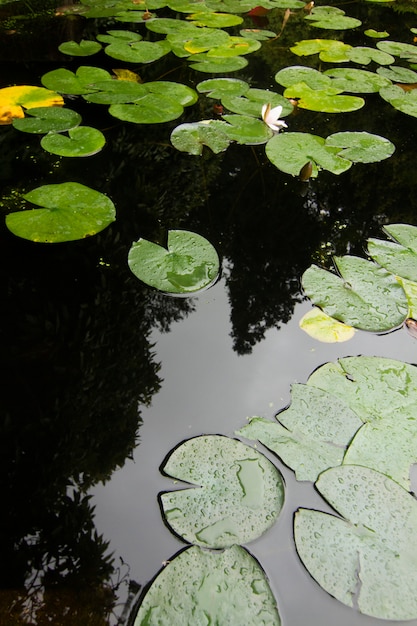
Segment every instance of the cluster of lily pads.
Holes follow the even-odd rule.
[[[299,508],[294,515],[294,541],[301,560],[314,579],[330,594],[343,603],[373,617],[391,620],[408,620],[417,618],[417,602],[413,583],[417,556],[417,502],[411,492],[410,468],[417,460],[417,367],[396,360],[362,356],[345,358],[322,366],[311,375],[306,384],[294,384],[291,390],[291,403],[272,420],[254,416],[236,435],[260,442],[294,471],[297,480],[314,482],[317,490],[337,514]],[[164,622],[190,624],[202,621],[209,623],[243,623],[251,626],[281,624],[276,601],[261,567],[242,546],[262,535],[276,522],[284,502],[284,485],[279,471],[261,452],[235,439],[218,435],[205,435],[182,442],[170,455],[162,470],[164,474],[189,486],[160,494],[161,507],[167,526],[190,546],[167,562],[143,595],[134,626]]]
[[[404,324],[415,334],[413,320],[417,319],[417,227],[404,224],[392,224],[384,227],[384,231],[390,237],[388,241],[375,238],[368,239],[368,259],[347,255],[333,259],[338,274],[314,265],[310,266],[302,276],[302,288],[315,306],[300,322],[301,327],[315,338],[326,341],[337,341],[349,339],[357,329],[375,332],[387,332],[400,327]]]

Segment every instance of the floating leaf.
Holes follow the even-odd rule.
[[[353,337],[355,333],[355,329],[351,326],[345,324],[329,316],[315,306],[301,318],[299,324],[300,328],[313,338],[326,343],[331,343],[347,341]]]
[[[109,105],[114,104],[133,103],[145,96],[148,92],[144,84],[136,82],[121,80],[106,80],[108,81],[96,82],[94,84],[95,91],[83,96],[85,100],[92,103]]]
[[[301,509],[295,514],[294,532],[297,551],[303,563],[314,579],[330,594],[349,607],[357,606],[361,612],[381,619],[394,620],[408,620],[417,618],[417,601],[414,582],[417,559],[417,502],[413,496],[385,475],[365,467],[345,465],[324,471],[316,483],[316,488],[342,518],[312,510]]]
[[[383,41],[377,42],[376,46],[380,50],[390,55],[397,56],[403,59],[410,60],[415,62],[417,58],[417,46],[410,44],[400,42],[385,40]]]
[[[298,176],[300,172],[307,162],[312,162],[313,166],[312,177],[316,177],[318,173],[318,167],[329,171],[335,174],[340,174],[351,167],[351,162],[335,154],[335,148],[326,146],[326,141],[322,138],[318,136],[305,133],[286,132],[274,136],[266,145],[266,154],[268,158],[277,168],[286,173]]]
[[[102,47],[101,44],[95,41],[86,40],[82,40],[78,43],[74,41],[70,41],[64,42],[58,46],[59,51],[64,54],[72,56],[90,56],[95,54],[100,51]]]
[[[386,31],[377,31],[374,29],[366,29],[364,32],[365,35],[371,38],[384,38],[389,36],[389,33]],[[391,0],[384,0],[387,1],[393,1]]]
[[[43,134],[51,131],[56,132],[60,132],[72,129],[79,125],[82,119],[80,115],[70,109],[58,107],[40,107],[27,110],[26,115],[23,119],[17,119],[13,120],[13,126],[17,129],[24,132],[36,134]]]
[[[381,88],[380,93],[381,97],[388,102],[395,108],[405,114],[415,117],[417,117],[417,90],[405,91],[400,87],[396,85],[390,85],[392,86]]]
[[[293,111],[293,107],[288,100],[279,94],[268,90],[250,88],[243,96],[223,95],[221,99],[223,106],[230,111],[243,115],[250,115],[256,117],[261,117],[262,111],[262,106],[269,103],[272,108],[282,106],[282,112],[280,117],[284,117]]]
[[[351,93],[376,93],[383,87],[388,86],[392,83],[389,79],[373,72],[352,68],[334,68],[324,72],[325,76],[331,77],[331,86],[341,89],[343,91]]]
[[[276,37],[276,33],[272,31],[261,29],[253,29],[245,28],[240,31],[240,36],[252,39],[256,39],[262,41],[270,39]]]
[[[318,53],[321,60],[327,62],[332,62],[336,63],[341,62],[347,62],[351,59],[348,54],[352,49],[352,46],[336,40],[314,39],[310,40],[305,40],[298,42],[292,47],[290,49],[293,53],[299,56],[307,56]]]
[[[210,57],[203,53],[201,54],[197,54],[192,57],[192,62],[190,66],[197,71],[209,73],[219,73],[236,71],[242,69],[248,65],[248,61],[243,57],[239,56],[225,57],[227,58],[217,57]]]
[[[171,47],[168,41],[164,40],[152,42],[144,41],[140,41],[130,44],[121,42],[108,45],[105,49],[105,53],[111,57],[120,60],[133,63],[151,63],[163,57],[171,51]]]
[[[30,109],[44,107],[52,107],[63,106],[64,102],[61,96],[53,91],[43,88],[24,85],[25,86],[13,86],[0,89],[0,125],[11,124],[15,118],[24,118],[24,113],[23,109]]]
[[[398,243],[372,238],[368,239],[368,250],[371,257],[380,265],[390,272],[410,281],[417,281],[417,227],[409,225],[398,224],[386,226],[384,229]]]
[[[199,13],[194,13],[188,16],[187,19],[191,20],[195,25],[203,27],[203,26],[215,28],[221,28],[239,25],[243,22],[243,18],[239,16],[226,13],[198,12]]]
[[[348,112],[357,110],[363,107],[366,102],[361,98],[356,96],[344,95],[339,95],[342,90],[337,88],[330,87],[323,90],[316,89],[312,89],[304,83],[296,83],[285,89],[284,96],[291,99],[297,99],[298,103],[298,107],[310,110],[323,112],[336,113]]]
[[[275,422],[261,418],[252,418],[249,424],[238,431],[237,434],[246,438],[258,440],[277,455],[286,465],[295,471],[297,480],[315,481],[320,473],[328,468],[342,463],[345,451],[350,441],[358,429],[362,426],[362,422],[344,401],[323,390],[308,385],[294,384],[291,388],[291,405],[276,416]]]
[[[226,58],[249,54],[261,48],[261,43],[257,40],[240,37],[229,37],[229,40],[221,45],[210,49],[206,54],[209,58],[213,57]]]
[[[291,66],[282,69],[275,74],[275,81],[285,87],[289,87],[295,84],[303,83],[313,90],[325,90],[332,87],[332,79],[323,73],[313,68],[304,66]]]
[[[237,440],[217,435],[208,435],[194,438],[186,441],[173,451],[162,469],[168,475],[195,486],[194,487],[161,494],[161,503],[166,521],[173,531],[186,541],[204,547],[217,549],[231,546],[236,543],[243,544],[258,538],[276,521],[284,502],[284,485],[281,475],[274,465],[261,453]]]
[[[22,238],[37,242],[52,243],[71,241],[94,235],[102,230],[115,220],[115,208],[111,200],[103,194],[81,184],[72,182],[58,184],[46,185],[36,188],[24,196],[27,201],[45,208],[20,211],[9,214],[6,218],[6,225],[12,233]]]
[[[176,100],[162,94],[148,93],[133,104],[112,104],[109,109],[109,113],[113,116],[124,121],[141,124],[150,124],[167,122],[176,119],[182,115],[183,111],[183,106]]]
[[[245,94],[249,89],[249,84],[243,80],[230,78],[219,78],[215,79],[208,79],[197,84],[197,92],[204,93],[209,97],[219,99],[225,96],[240,96]]]
[[[346,16],[344,11],[336,7],[330,6],[320,6],[313,8],[310,14],[305,17],[305,19],[311,21],[311,25],[314,26],[325,29],[340,30],[355,28],[361,25],[362,22],[358,19]]]
[[[341,132],[330,135],[326,140],[326,145],[339,148],[338,155],[355,163],[367,163],[378,162],[390,157],[395,150],[395,146],[387,139],[383,137],[365,132]]]
[[[393,56],[387,52],[373,48],[356,46],[347,51],[347,55],[350,61],[363,65],[367,65],[372,61],[380,65],[388,65],[392,64],[395,60]]]
[[[54,89],[60,93],[78,95],[88,94],[95,91],[94,83],[102,81],[111,81],[112,77],[110,73],[100,68],[86,66],[82,66],[77,69],[75,74],[71,71],[65,68],[50,71],[42,76],[41,80],[42,84],[49,88]]]
[[[179,230],[170,230],[168,234],[167,248],[141,238],[133,244],[129,252],[128,262],[131,270],[138,278],[148,285],[169,293],[182,294],[195,292],[210,286],[217,278],[219,271],[219,259],[216,251],[212,245],[202,236],[192,232]]]
[[[195,626],[199,624],[241,624],[247,626],[280,626],[281,622],[275,600],[264,572],[255,559],[242,547],[234,546],[219,552],[202,550],[195,545],[182,552],[168,563],[155,579],[143,598],[133,626],[145,626],[145,624],[165,624],[187,626]]]
[[[397,279],[406,293],[407,300],[409,309],[408,313],[409,319],[405,320],[405,326],[412,336],[416,336],[417,326],[416,328],[417,312],[417,282],[409,281],[403,278],[397,277]]]
[[[110,30],[105,34],[100,34],[96,36],[99,42],[110,44],[114,44],[116,45],[121,43],[130,44],[138,42],[143,39],[142,35],[133,31],[112,29],[114,30]]]
[[[169,81],[152,81],[143,84],[147,92],[151,94],[158,94],[167,98],[173,99],[183,107],[191,106],[197,102],[198,96],[195,90],[183,84]]]
[[[388,79],[393,82],[406,83],[404,84],[411,83],[409,84],[417,83],[417,72],[407,68],[399,66],[390,66],[389,68],[383,67],[376,70],[378,74]]]
[[[216,154],[217,154],[227,149],[231,142],[225,131],[227,124],[218,120],[206,120],[200,122],[181,124],[174,129],[171,135],[171,141],[173,145],[177,150],[194,155],[202,155],[204,144],[211,149]]]
[[[181,39],[184,49],[189,53],[194,54],[204,52],[230,41],[230,36],[224,31],[220,29],[210,28],[199,28],[195,34],[190,38],[186,33]],[[174,40],[179,43],[178,37]]]
[[[226,127],[222,127],[222,131],[232,140],[238,143],[248,145],[256,145],[266,143],[273,135],[273,133],[266,124],[262,121],[249,116],[241,115],[223,115],[223,119],[228,123]]]
[[[55,155],[67,157],[84,157],[91,156],[99,152],[105,144],[105,136],[97,129],[84,126],[80,126],[68,130],[68,137],[58,133],[48,133],[41,141],[41,145],[43,149]]]

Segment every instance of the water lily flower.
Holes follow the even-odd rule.
[[[287,124],[283,121],[279,119],[281,115],[282,111],[282,106],[278,106],[271,109],[270,103],[262,105],[262,119],[273,131],[278,133],[282,128],[287,128]]]

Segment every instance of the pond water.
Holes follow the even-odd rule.
[[[181,441],[207,433],[232,437],[254,415],[271,418],[289,403],[292,383],[305,383],[312,372],[326,362],[353,355],[384,356],[415,364],[416,340],[403,329],[384,335],[359,332],[347,343],[322,344],[300,330],[299,321],[312,304],[301,294],[301,275],[313,262],[331,268],[332,254],[364,254],[367,237],[381,237],[384,223],[417,224],[415,158],[416,122],[372,92],[360,111],[332,114],[302,109],[285,118],[290,130],[326,136],[344,130],[364,130],[386,137],[397,147],[393,156],[378,163],[356,164],[339,176],[324,170],[306,183],[280,171],[265,156],[265,146],[232,145],[224,152],[214,155],[207,147],[199,158],[173,149],[168,138],[178,123],[216,117],[212,101],[201,99],[178,120],[160,124],[132,124],[115,119],[102,107],[69,96],[67,105],[81,113],[84,123],[100,129],[107,139],[104,150],[86,159],[54,156],[41,148],[38,135],[22,134],[7,124],[0,129],[1,223],[0,227],[2,407],[1,469],[4,510],[0,524],[1,560],[0,624],[124,625],[130,623],[126,604],[130,582],[130,601],[184,545],[164,524],[157,495],[177,484],[159,472],[164,459]],[[266,571],[284,626],[373,626],[385,622],[359,613],[329,596],[310,576],[295,552],[292,529],[294,512],[300,507],[332,511],[309,482],[296,482],[293,472],[262,446],[257,446],[280,469],[285,481],[285,504],[276,524],[246,547]],[[56,4],[40,8],[35,4],[14,2],[0,5],[1,85],[39,85],[46,71],[96,63],[95,57],[76,59],[58,53],[61,41],[91,39],[111,28],[138,28],[131,24],[55,12]],[[21,196],[38,186],[70,181],[78,182],[106,194],[116,204],[117,220],[94,237],[60,244],[41,244],[15,237],[6,227],[4,217],[22,206]],[[173,227],[196,231],[213,243],[223,263],[220,279],[209,289],[187,299],[168,296],[144,285],[128,270],[127,255],[132,242],[142,237],[161,242]],[[413,43],[409,29],[417,26],[412,3],[375,4],[363,2],[338,5],[348,14],[362,20],[364,27],[343,31],[322,31],[290,16],[275,47],[250,54],[248,68],[229,74],[262,89],[280,90],[272,76],[285,65],[321,66],[316,57],[297,57],[288,50],[299,39],[338,38],[352,45],[374,45],[363,33],[364,28],[389,31],[391,40]],[[101,53],[99,65],[109,70],[124,64],[147,81],[167,78],[192,86],[212,75],[191,70],[184,59],[170,57],[145,66],[114,61]],[[273,9],[263,27],[280,32],[285,9]],[[417,624],[416,620],[384,623]]]

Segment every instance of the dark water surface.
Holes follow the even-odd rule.
[[[22,134],[9,127],[0,127],[0,331],[1,399],[0,478],[4,511],[0,518],[0,625],[37,624],[101,626],[126,623],[122,605],[111,610],[118,597],[125,601],[129,579],[143,587],[183,545],[163,524],[156,495],[173,484],[158,471],[166,455],[183,440],[208,432],[231,436],[253,415],[271,417],[289,402],[291,383],[305,382],[313,370],[327,361],[350,355],[379,355],[416,363],[417,342],[402,330],[383,336],[359,333],[348,343],[327,346],[308,338],[297,325],[310,306],[300,292],[300,275],[313,262],[330,267],[332,254],[363,254],[367,236],[381,236],[382,224],[402,222],[417,225],[416,122],[371,93],[363,109],[353,114],[331,115],[303,111],[287,120],[290,129],[325,135],[342,130],[367,130],[387,137],[397,146],[393,157],[376,165],[356,165],[339,177],[321,171],[318,179],[303,183],[279,172],[265,158],[264,147],[233,146],[220,156],[206,152],[201,159],[176,152],[169,144],[169,132],[180,122],[212,116],[211,104],[201,103],[172,124],[149,127],[124,124],[110,117],[104,109],[75,99],[67,104],[81,112],[84,122],[104,131],[107,142],[104,151],[88,159],[60,159],[41,150],[38,137]],[[385,622],[361,615],[331,598],[314,582],[298,560],[292,540],[292,518],[298,506],[327,509],[310,484],[296,482],[292,473],[264,450],[286,477],[286,502],[276,525],[247,547],[263,566],[276,596],[284,626],[374,626]],[[108,194],[117,207],[117,221],[96,237],[78,242],[49,246],[16,239],[4,226],[4,215],[20,206],[20,195],[42,184],[76,181]],[[34,5],[14,3],[0,7],[0,87],[16,84],[40,85],[42,73],[62,65],[71,69],[97,60],[71,60],[56,51],[62,40],[92,36],[115,25],[97,21],[38,14]],[[126,267],[130,243],[142,237],[163,241],[167,228],[189,228],[210,239],[222,258],[222,277],[210,290],[190,299],[166,297],[141,284]],[[252,55],[248,69],[235,75],[258,87],[278,90],[271,77],[281,66],[305,63],[287,51],[300,38],[327,37],[328,33],[300,24],[286,27],[277,53]],[[347,14],[363,18],[365,27],[390,30],[391,38],[409,42],[417,19],[405,2],[391,7],[355,3],[342,5]],[[170,59],[143,69],[145,81],[166,76],[192,86],[207,77],[189,69],[186,62]],[[358,30],[344,33],[344,40],[355,45],[374,45]],[[111,69],[116,65],[102,54],[100,64]],[[283,11],[269,25],[279,31]]]

